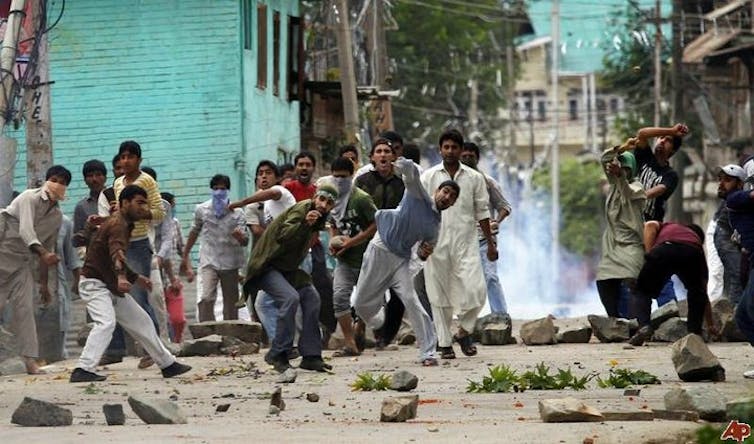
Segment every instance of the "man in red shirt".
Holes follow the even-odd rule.
[[[686,225],[672,222],[662,223],[655,221],[648,221],[644,227],[645,262],[639,274],[633,304],[633,314],[638,320],[640,328],[629,341],[634,346],[641,345],[652,337],[653,330],[650,324],[650,316],[652,299],[657,298],[664,285],[673,274],[677,275],[687,289],[688,309],[688,319],[687,324],[688,332],[701,335],[703,319],[707,317],[708,329],[714,330],[707,291],[708,270],[703,249],[704,231],[697,225]]]
[[[311,248],[312,267],[311,274],[314,286],[320,295],[320,322],[326,331],[322,332],[323,345],[327,344],[330,335],[337,328],[337,321],[334,315],[333,300],[333,284],[332,277],[327,269],[324,249],[318,236],[314,236]],[[312,180],[316,163],[316,159],[311,153],[303,151],[294,157],[295,178],[285,181],[281,184],[292,193],[297,202],[313,198],[316,191],[316,186]]]

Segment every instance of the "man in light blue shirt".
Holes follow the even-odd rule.
[[[460,191],[458,184],[451,180],[443,182],[436,190],[433,197],[429,196],[420,183],[418,167],[411,161],[401,157],[395,163],[395,171],[402,175],[405,186],[404,196],[396,209],[380,210],[375,215],[377,232],[369,244],[364,255],[354,298],[353,307],[362,321],[368,324],[376,316],[383,304],[385,291],[391,289],[404,303],[409,320],[418,337],[421,363],[426,366],[438,365],[434,353],[436,335],[431,319],[415,294],[409,268],[413,245],[420,243],[418,253],[420,259],[425,260],[432,252],[438,237],[441,218],[440,213],[454,204]]]

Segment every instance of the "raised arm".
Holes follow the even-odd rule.
[[[241,200],[236,202],[231,203],[228,208],[232,211],[237,208],[241,208],[253,203],[261,202],[269,200],[278,200],[282,197],[282,192],[278,189],[272,188],[267,189],[258,191],[252,195]]]
[[[637,141],[636,148],[645,148],[649,147],[648,141],[650,138],[667,136],[682,137],[689,133],[689,128],[684,124],[678,123],[671,127],[645,127],[638,130],[636,137]]]

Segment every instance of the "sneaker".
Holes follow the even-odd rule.
[[[629,344],[635,346],[640,346],[651,339],[654,332],[653,328],[649,325],[644,325],[628,340]]]
[[[743,373],[744,378],[750,379],[754,379],[754,370],[748,370]]]
[[[75,368],[70,377],[69,382],[73,383],[88,382],[99,382],[107,380],[107,376],[98,374],[91,372],[85,370],[81,368]]]
[[[292,360],[296,359],[300,357],[300,354],[297,348],[298,347],[294,347],[287,353],[288,360]]]
[[[188,365],[180,363],[176,361],[175,362],[161,370],[162,376],[165,378],[171,378],[180,375],[189,371],[193,368]]]
[[[305,356],[299,365],[299,368],[307,370],[322,372],[326,372],[332,370],[332,366],[324,362],[320,356]]]

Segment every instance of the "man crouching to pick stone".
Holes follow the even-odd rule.
[[[321,357],[322,346],[319,326],[320,298],[311,281],[311,276],[298,267],[308,253],[314,236],[323,229],[329,213],[332,209],[338,194],[334,187],[325,184],[318,188],[313,198],[300,201],[280,214],[270,224],[256,243],[245,274],[244,294],[252,297],[247,300],[248,307],[253,307],[256,294],[261,289],[271,296],[278,308],[277,327],[269,350],[264,360],[282,374],[291,367],[287,358],[293,346],[296,328],[295,315],[300,304],[302,312],[302,328],[298,344],[298,350],[303,358],[298,368],[324,372],[332,369]]]
[[[95,324],[89,335],[77,365],[70,378],[70,382],[83,382],[104,381],[107,377],[93,372],[111,340],[116,321],[137,340],[161,369],[163,377],[168,378],[182,374],[190,370],[190,366],[179,363],[160,340],[150,317],[129,294],[133,283],[151,291],[152,284],[147,278],[132,271],[126,263],[126,254],[132,229],[136,221],[145,220],[151,216],[146,190],[138,186],[130,185],[124,188],[119,197],[119,210],[104,221],[95,234],[88,248],[79,284],[79,296],[86,302],[88,311]],[[88,224],[93,222],[99,217],[91,215]]]
[[[420,302],[414,290],[409,264],[413,245],[419,243],[418,255],[421,260],[426,260],[432,252],[439,235],[441,212],[454,204],[460,192],[460,186],[452,179],[442,182],[431,198],[421,185],[417,166],[411,161],[401,157],[395,163],[395,170],[402,175],[405,186],[404,196],[396,209],[380,210],[375,215],[377,232],[368,245],[364,255],[356,289],[353,306],[360,319],[368,324],[383,306],[385,290],[391,289],[402,301],[411,324],[418,338],[422,366],[437,366],[437,361],[434,352],[437,338],[431,319]]]

